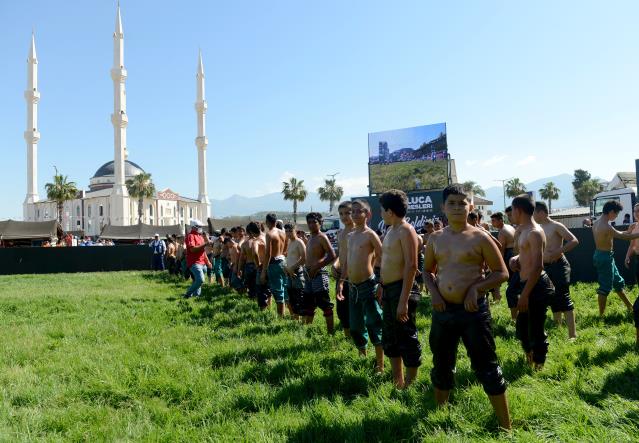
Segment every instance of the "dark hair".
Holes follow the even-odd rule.
[[[479,218],[478,214],[476,212],[472,211],[470,213],[469,211],[468,218],[471,220],[478,220]]]
[[[279,229],[283,229],[284,225],[283,221],[279,220],[275,223],[275,226]]]
[[[275,213],[268,213],[265,219],[267,223],[271,224],[275,224],[277,221],[277,217]]]
[[[322,215],[318,212],[309,212],[306,216],[306,218],[307,222],[311,220],[314,220],[321,224],[323,219]]]
[[[408,200],[407,196],[402,190],[392,189],[382,194],[379,198],[379,201],[384,210],[389,210],[393,212],[396,216],[402,218],[406,216],[408,205]]]
[[[546,203],[541,201],[537,201],[535,204],[535,211],[539,212],[543,212],[547,214],[549,213],[548,207]]]
[[[436,224],[442,225],[442,221],[438,219],[434,221],[433,224],[433,225]]]
[[[526,194],[520,194],[512,200],[512,205],[513,209],[517,208],[521,210],[528,215],[532,215],[534,213],[535,205],[533,200],[530,195]]]
[[[229,243],[233,243],[233,240],[229,237],[227,237],[225,238],[223,243],[225,244]]]
[[[338,211],[341,209],[345,208],[350,209],[352,206],[352,202],[347,200],[340,203],[338,207]]]
[[[225,235],[227,231],[227,229],[226,228],[222,228],[220,232],[220,235]]]
[[[623,209],[623,205],[617,201],[615,200],[610,200],[605,203],[602,210],[603,214],[607,214],[611,212],[615,212],[618,213],[622,211]]]
[[[369,204],[365,200],[359,199],[352,201],[352,205],[354,205],[356,204],[364,208],[365,208],[368,213],[371,213],[371,209]]]
[[[257,223],[255,222],[250,222],[246,227],[246,232],[250,234],[260,235],[260,229]]]
[[[468,197],[467,193],[463,189],[462,185],[458,184],[454,184],[447,186],[443,191],[443,203],[446,203],[448,196],[453,195],[460,195],[466,198]]]
[[[506,207],[504,211],[505,213],[512,212],[512,206],[507,206],[509,207]]]
[[[433,227],[434,225],[432,221],[426,221],[424,227],[429,227],[427,226]]]
[[[491,219],[496,219],[503,222],[504,220],[504,214],[501,212],[496,212],[491,215]]]
[[[230,230],[231,233],[235,233],[237,230],[237,228],[236,227],[232,227]]]
[[[295,225],[294,225],[291,223],[287,223],[284,225],[284,229],[286,230],[290,230],[294,232],[295,232]]]

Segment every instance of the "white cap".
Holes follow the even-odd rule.
[[[155,233],[154,236],[155,237],[159,237],[159,233]]]
[[[198,220],[196,219],[191,219],[190,223],[190,227],[192,228],[196,227],[200,227],[204,225]]]

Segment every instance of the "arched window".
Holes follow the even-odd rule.
[[[103,216],[104,215],[103,206],[104,205],[100,205],[99,208],[99,216]]]

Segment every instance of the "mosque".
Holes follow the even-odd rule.
[[[124,66],[124,38],[119,4],[113,36],[114,48],[113,66],[110,72],[114,87],[114,109],[111,119],[114,130],[114,159],[100,166],[90,180],[88,190],[80,190],[75,199],[65,202],[63,210],[62,227],[65,231],[83,231],[87,235],[99,235],[105,225],[124,226],[138,223],[138,199],[129,196],[125,181],[145,171],[141,166],[129,160],[126,144],[127,117],[125,84],[127,72]],[[206,167],[206,150],[208,142],[205,129],[207,104],[205,97],[205,79],[202,57],[200,52],[196,76],[197,92],[195,106],[197,117],[198,134],[195,140],[198,156],[198,199],[181,196],[167,188],[158,192],[152,197],[143,201],[143,223],[164,226],[188,223],[191,218],[205,220],[209,215],[210,206],[207,190]],[[44,221],[58,218],[56,201],[41,200],[38,194],[37,171],[37,147],[40,137],[38,129],[38,104],[41,94],[38,90],[38,61],[36,56],[35,39],[33,35],[28,59],[28,87],[24,94],[27,105],[27,126],[24,136],[27,147],[27,192],[23,207],[23,221]]]

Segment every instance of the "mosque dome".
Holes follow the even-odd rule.
[[[101,166],[90,180],[90,190],[94,191],[113,187],[114,181],[114,161],[109,161]],[[145,172],[140,166],[135,163],[125,159],[125,179],[128,179]]]

